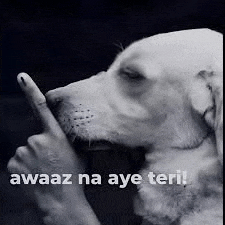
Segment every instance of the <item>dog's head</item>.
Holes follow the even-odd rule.
[[[106,72],[102,72],[85,80],[73,83],[67,86],[50,91],[46,96],[49,104],[65,132],[73,141],[78,137],[87,141],[102,140],[127,145],[131,147],[154,145],[182,148],[193,148],[199,145],[207,136],[210,127],[214,127],[215,117],[215,100],[213,96],[211,80],[216,80],[217,85],[222,86],[222,49],[222,34],[206,29],[197,29],[161,34],[140,40],[132,44],[120,54]]]

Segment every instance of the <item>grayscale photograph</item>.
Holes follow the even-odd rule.
[[[220,0],[174,0],[170,1],[142,0],[105,0],[50,1],[4,0],[0,2],[1,30],[0,107],[0,225],[178,225],[223,225],[223,58],[224,2]]]

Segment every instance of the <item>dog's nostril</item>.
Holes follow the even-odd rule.
[[[50,90],[52,91],[47,92],[45,95],[47,103],[51,110],[52,108],[53,112],[59,105],[62,101],[62,98],[61,97],[57,97],[56,94],[55,90]]]

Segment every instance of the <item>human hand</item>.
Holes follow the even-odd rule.
[[[43,133],[29,137],[27,141],[27,145],[17,148],[15,155],[10,160],[8,164],[8,170],[12,173],[20,175],[23,174],[27,175],[30,174],[34,175],[47,174],[51,180],[51,174],[56,174],[60,176],[63,174],[72,174],[72,178],[70,180],[73,184],[52,184],[50,181],[49,184],[30,184],[22,185],[23,188],[38,205],[41,210],[47,215],[46,224],[70,224],[70,222],[66,223],[69,211],[70,213],[69,217],[75,219],[77,223],[71,222],[71,224],[94,224],[98,223],[94,213],[93,216],[92,223],[87,222],[89,218],[84,219],[85,217],[81,214],[85,212],[93,213],[89,206],[84,195],[83,189],[81,185],[79,185],[76,178],[78,174],[83,172],[83,168],[81,160],[75,152],[63,131],[48,107],[44,96],[30,77],[24,73],[20,73],[17,78],[20,86],[24,92],[31,106],[43,125]],[[80,220],[85,222],[78,223]]]

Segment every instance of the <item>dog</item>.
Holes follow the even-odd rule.
[[[145,162],[140,172],[143,179],[138,186],[138,195],[134,202],[135,212],[143,217],[143,225],[153,224],[162,225],[178,224],[183,225],[222,225],[222,170],[223,140],[222,136],[223,128],[223,73],[222,34],[208,29],[194,29],[156,35],[134,42],[118,55],[115,60],[106,72],[102,72],[87,79],[70,84],[66,86],[49,91],[46,95],[47,101],[62,128],[74,144],[78,138],[87,141],[98,141],[102,140],[112,143],[125,145],[131,148],[143,147],[146,151]],[[156,174],[174,174],[178,170],[187,172],[187,182],[183,184],[150,184],[148,175],[150,170]]]

